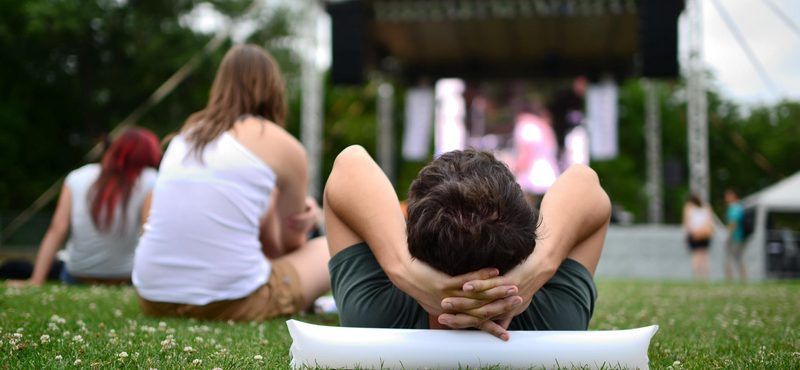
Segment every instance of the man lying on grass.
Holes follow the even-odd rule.
[[[593,277],[602,249],[610,213],[610,202],[593,170],[583,165],[573,165],[554,183],[542,201],[540,218],[527,204],[524,196],[509,168],[488,152],[469,150],[446,153],[426,166],[411,185],[408,196],[408,223],[404,220],[395,192],[387,178],[363,148],[355,146],[346,149],[337,157],[324,194],[326,229],[331,257],[329,264],[332,290],[343,326],[432,329],[476,327],[507,341],[509,330],[587,330],[597,296]]]

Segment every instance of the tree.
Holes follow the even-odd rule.
[[[156,1],[94,0],[86,1],[27,0],[0,2],[0,46],[4,54],[0,61],[0,120],[2,127],[0,134],[0,171],[4,180],[0,183],[0,209],[21,209],[27,206],[58,178],[76,167],[84,153],[96,143],[207,43],[212,35],[197,34],[180,19],[201,2],[196,0]],[[186,117],[204,106],[217,67],[230,42],[213,54],[171,95],[139,122],[162,136],[179,129]],[[283,41],[291,38],[294,31],[290,26],[294,14],[285,7],[264,12],[265,17],[256,22],[256,29],[247,41],[264,45],[272,51],[288,76],[296,75],[299,67],[291,45]],[[210,3],[227,16],[236,17],[251,4],[251,0],[215,0]]]

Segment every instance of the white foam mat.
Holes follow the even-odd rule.
[[[356,367],[363,369],[442,369],[477,368],[496,365],[518,369],[584,366],[593,369],[623,368],[648,370],[649,359],[647,353],[651,339],[658,329],[656,325],[637,329],[604,331],[510,331],[510,341],[504,342],[486,333],[479,331],[388,329],[335,327],[309,324],[290,319],[287,324],[293,342],[290,348],[292,369],[311,368],[352,369]]]

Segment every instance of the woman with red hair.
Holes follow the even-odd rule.
[[[146,129],[131,128],[114,141],[104,155],[100,164],[88,164],[70,173],[66,178],[50,226],[41,243],[32,276],[28,281],[15,283],[39,285],[44,283],[58,250],[69,234],[66,246],[67,257],[59,278],[65,283],[119,284],[130,282],[135,249],[148,211],[151,195],[162,153],[156,135]]]

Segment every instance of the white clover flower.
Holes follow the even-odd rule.
[[[255,355],[254,358],[256,360],[263,360],[263,356],[259,355]]]
[[[676,367],[682,364],[681,363],[680,361],[679,361],[675,361],[672,366]]]
[[[49,343],[50,339],[50,336],[46,334],[44,336],[43,334],[40,338],[41,343]]]
[[[55,360],[59,360],[58,361],[62,360],[63,357],[61,355],[57,355],[56,357],[55,355]]]
[[[108,335],[112,337],[116,337],[117,335],[115,330],[114,329],[110,329]]]
[[[201,337],[196,337],[195,340],[197,342],[201,343],[205,340]]]
[[[71,333],[68,331],[64,331],[63,336],[65,337],[69,337]]]
[[[81,364],[83,362],[79,359],[77,359],[74,361],[74,365],[76,366]]]
[[[23,336],[24,335],[18,332],[17,332],[10,335],[14,338],[22,338]]]
[[[122,359],[122,358],[126,358],[129,357],[128,353],[123,351],[123,352],[120,353],[116,356],[118,357]]]
[[[192,362],[192,364],[201,364],[202,362],[202,360],[198,359],[194,359]]]
[[[81,320],[77,320],[76,324],[79,326],[85,326],[85,323]]]
[[[114,309],[113,312],[114,316],[118,318],[122,317],[122,311],[118,309]]]
[[[186,352],[191,352],[195,350],[190,346],[185,346],[187,347],[184,347],[183,351]]]
[[[72,338],[72,340],[75,342],[82,343],[84,341],[81,335],[77,335]]]
[[[17,330],[16,328],[16,333],[20,333],[24,331],[24,328],[18,328]]]
[[[222,368],[216,367],[211,370],[224,370]]]
[[[56,323],[50,322],[52,323],[48,323],[48,330],[53,331],[59,331],[60,329],[57,325]]]
[[[165,331],[169,334],[174,334],[176,331],[177,330],[173,328],[169,328]]]
[[[158,326],[161,327],[166,327],[167,325],[166,323],[162,321],[163,322],[159,322]]]
[[[88,310],[95,311],[97,309],[97,305],[94,303],[90,303],[88,307],[90,309]]]

